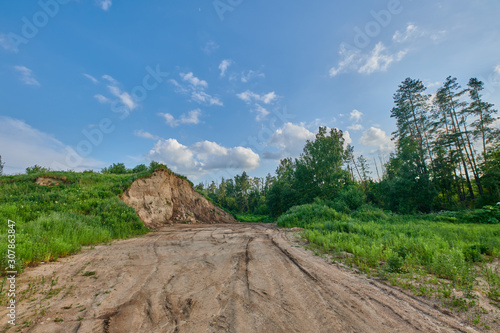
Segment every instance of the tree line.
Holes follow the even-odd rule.
[[[213,181],[210,185],[198,184],[196,189],[227,209],[237,213],[269,214],[273,216],[279,216],[292,206],[320,200],[341,211],[353,210],[364,204],[370,204],[399,213],[426,212],[480,207],[500,201],[500,131],[491,125],[498,119],[494,105],[484,100],[482,94],[484,83],[472,77],[465,88],[461,87],[456,78],[448,77],[435,94],[428,94],[422,80],[407,78],[401,83],[393,96],[394,104],[390,116],[396,120],[396,131],[391,135],[396,148],[382,168],[383,174],[376,179],[372,178],[367,159],[363,155],[355,158],[354,147],[345,144],[342,131],[320,127],[314,140],[307,141],[301,155],[297,158],[286,158],[281,160],[274,176],[269,175],[265,178],[251,178],[244,172],[233,179],[223,179],[218,185]]]

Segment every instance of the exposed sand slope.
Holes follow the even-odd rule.
[[[425,302],[362,276],[344,270],[328,263],[286,240],[283,233],[270,226],[242,224],[221,225],[178,225],[167,227],[143,237],[115,242],[111,245],[101,245],[55,263],[51,263],[28,269],[18,280],[19,288],[26,289],[31,280],[37,290],[27,294],[18,309],[18,324],[31,320],[31,326],[22,332],[149,332],[385,332],[476,332],[471,328],[460,324],[457,318],[440,312]],[[55,282],[51,298],[47,298],[51,280]],[[1,308],[0,317],[5,318],[6,310]]]
[[[232,223],[236,222],[231,214],[228,213],[213,204],[204,197],[195,191],[187,180],[179,178],[168,170],[159,169],[155,171],[151,177],[136,180],[122,195],[122,200],[130,206],[134,208],[146,227],[153,229],[161,227],[162,225],[174,223],[203,223],[207,224],[222,223]]]

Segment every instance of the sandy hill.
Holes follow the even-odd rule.
[[[190,183],[186,180],[178,177],[168,170],[157,169],[150,177],[136,180],[122,195],[122,200],[130,206],[134,208],[146,227],[153,229],[158,228],[165,224],[182,223],[205,223],[209,224],[224,223],[232,223],[236,222],[233,216],[212,203],[193,189]]]

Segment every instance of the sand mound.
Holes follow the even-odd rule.
[[[208,224],[225,223],[232,223],[236,222],[233,216],[215,205],[194,190],[188,181],[178,177],[170,171],[161,169],[155,171],[151,177],[136,180],[122,196],[122,200],[130,206],[134,208],[146,227],[154,229],[166,224],[181,223],[204,223]]]

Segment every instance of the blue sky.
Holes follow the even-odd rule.
[[[312,2],[297,1],[223,0],[185,1],[39,0],[0,2],[0,152],[7,173],[21,173],[26,167],[36,164],[55,169],[98,170],[115,162],[123,162],[129,167],[155,160],[165,162],[173,169],[197,182],[230,177],[245,170],[252,175],[261,177],[274,172],[280,158],[299,155],[306,140],[313,138],[318,126],[336,127],[344,131],[346,140],[354,146],[357,154],[386,159],[393,146],[390,139],[395,123],[390,117],[392,97],[399,83],[407,77],[422,79],[431,94],[448,75],[456,76],[464,86],[470,77],[476,77],[485,82],[485,98],[499,107],[500,101],[500,3],[495,0],[471,1],[414,1],[406,0],[339,2],[320,0]]]

